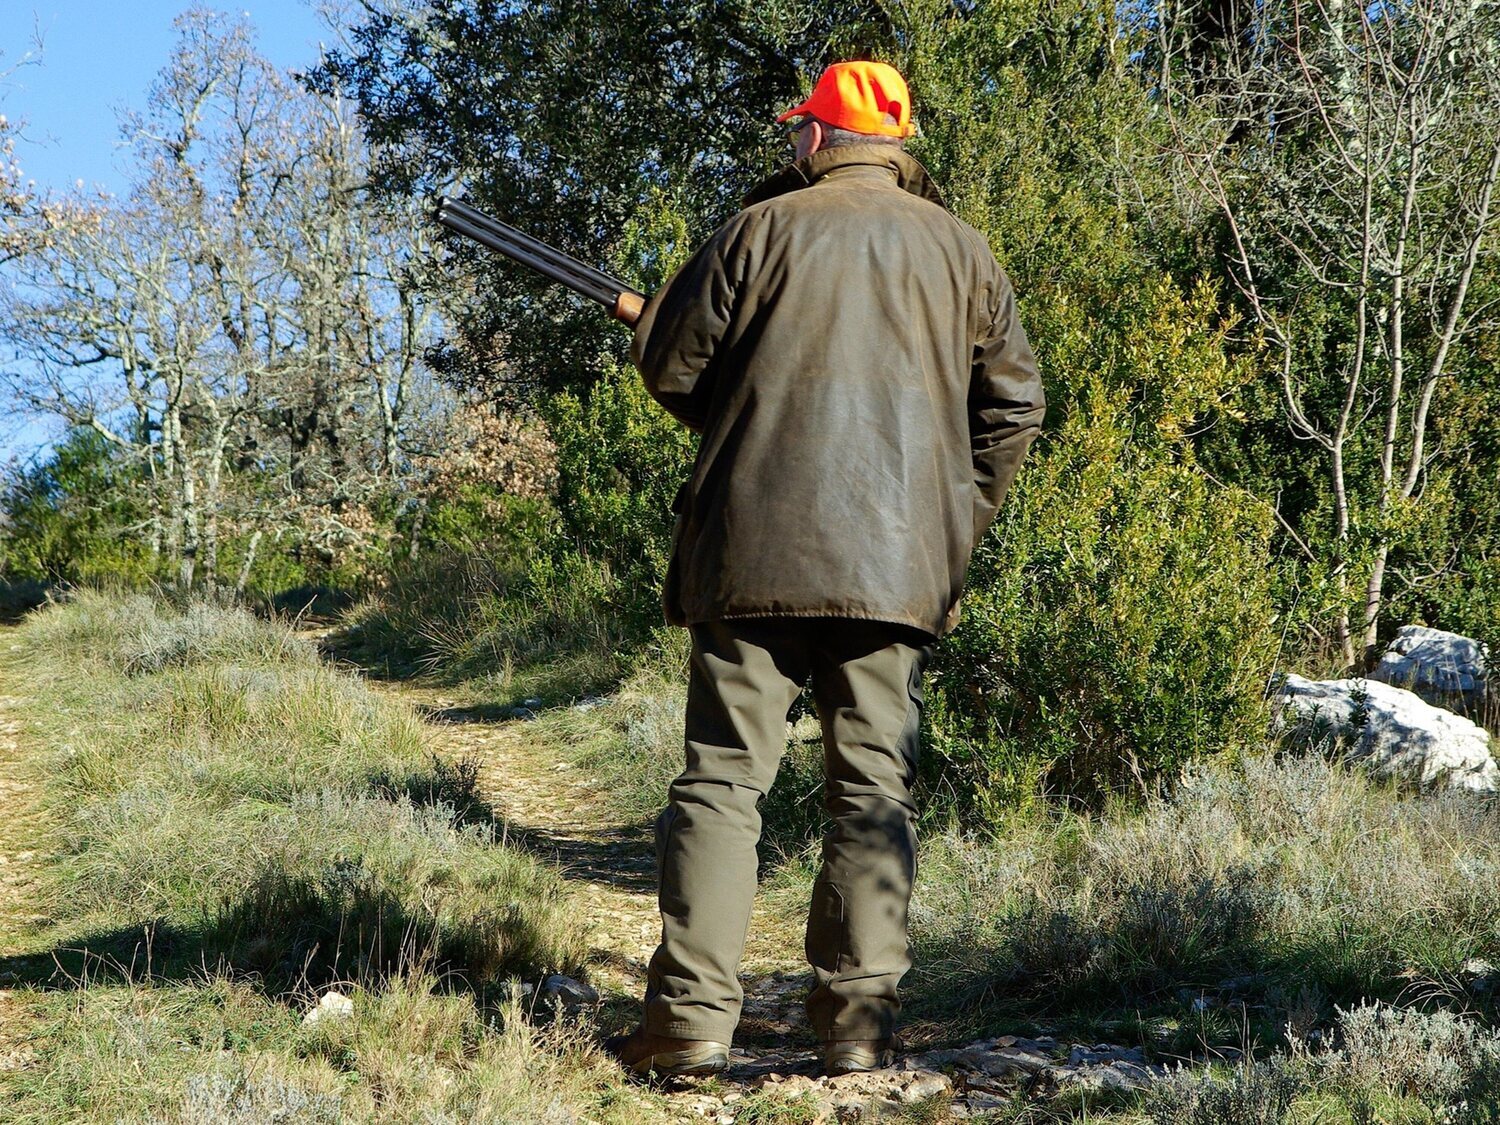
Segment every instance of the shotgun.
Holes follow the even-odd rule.
[[[645,294],[571,256],[455,199],[441,197],[437,212],[437,220],[450,230],[514,260],[604,306],[617,319],[632,327],[639,317],[646,299]]]

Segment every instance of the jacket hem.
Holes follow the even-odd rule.
[[[805,609],[801,610],[739,610],[710,615],[684,615],[683,620],[686,628],[716,620],[727,620],[773,618],[834,618],[877,622],[910,627],[935,638],[942,636],[940,632],[913,617],[904,615],[829,609]]]

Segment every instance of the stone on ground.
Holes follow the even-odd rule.
[[[1451,709],[1455,705],[1466,710],[1482,703],[1485,694],[1488,668],[1484,646],[1477,641],[1458,634],[1416,625],[1401,627],[1370,676],[1372,680],[1410,689],[1428,702]]]
[[[833,1122],[877,1117],[932,1098],[952,1099],[951,1113],[960,1118],[988,1113],[1011,1105],[1019,1087],[1092,1093],[1141,1090],[1167,1077],[1167,1067],[1147,1062],[1142,1049],[1108,1045],[1066,1045],[1050,1038],[1031,1039],[1005,1036],[907,1055],[893,1068],[830,1078],[816,1074],[817,1062],[811,1055],[746,1057],[738,1051],[726,1079],[791,1099],[810,1097],[816,1106],[815,1120]]]
[[[598,1006],[601,1001],[600,993],[588,984],[561,974],[552,974],[543,979],[540,990],[541,1001],[545,1006],[561,1008],[568,1015],[575,1015],[583,1010]]]
[[[1378,681],[1349,679],[1314,681],[1289,673],[1281,693],[1283,708],[1280,722],[1293,738],[1310,742],[1333,742],[1344,747],[1347,760],[1362,765],[1374,776],[1424,788],[1450,788],[1492,792],[1500,782],[1500,771],[1492,757],[1488,732],[1466,718],[1427,703],[1411,691]]]
[[[308,1011],[303,1018],[303,1024],[313,1024],[330,1019],[339,1020],[353,1016],[354,1006],[352,999],[337,990],[329,990],[321,997],[317,1006]]]

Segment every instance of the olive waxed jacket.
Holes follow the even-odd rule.
[[[632,354],[654,399],[703,437],[691,477],[678,494],[675,540],[663,601],[674,625],[749,616],[832,616],[898,622],[938,635],[953,627],[969,555],[992,520],[1044,418],[1044,398],[1033,355],[1016,314],[1012,288],[981,234],[948,213],[923,166],[899,148],[871,144],[815,152],[758,186],[746,203],[648,302],[636,327]]]

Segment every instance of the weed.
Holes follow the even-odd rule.
[[[778,1092],[764,1091],[754,1093],[739,1104],[735,1117],[736,1125],[812,1125],[820,1119],[820,1109],[816,1098],[809,1092],[794,1095]]]
[[[1489,904],[1500,890],[1500,807],[1468,795],[1445,794],[1409,799],[1315,757],[1254,757],[1193,773],[1174,793],[1093,816],[1059,812],[1014,817],[988,839],[951,835],[927,841],[912,918],[917,947],[918,1007],[930,1013],[983,1009],[990,1024],[1053,1019],[1060,1008],[1083,1013],[1182,1012],[1182,993],[1200,1006],[1230,1005],[1258,1011],[1262,1033],[1276,1034],[1300,992],[1315,999],[1312,1024],[1331,1020],[1334,1004],[1354,1004],[1365,998],[1452,995],[1463,988],[1460,967],[1470,958],[1500,959],[1500,926]]]
[[[1147,1110],[1154,1125],[1278,1125],[1287,1120],[1294,1101],[1307,1087],[1307,1082],[1292,1063],[1282,1058],[1257,1063],[1248,1059],[1227,1072],[1180,1073],[1153,1091],[1147,1102]]]

